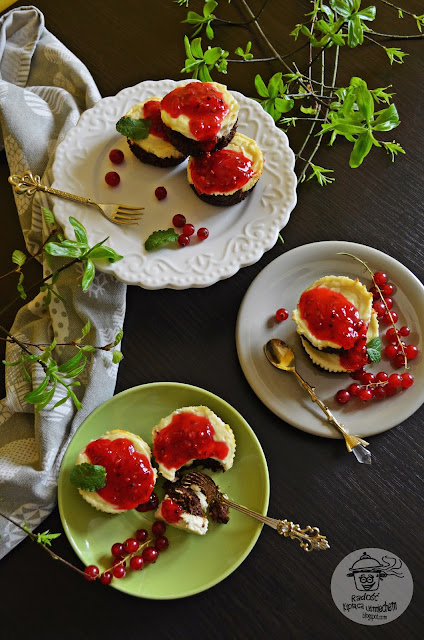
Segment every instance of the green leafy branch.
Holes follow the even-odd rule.
[[[65,396],[56,402],[52,408],[60,406],[70,398],[78,410],[83,408],[72,387],[80,386],[80,382],[76,379],[83,371],[87,363],[87,354],[98,350],[112,351],[112,361],[118,364],[123,357],[121,351],[115,348],[122,339],[123,331],[119,331],[113,342],[101,347],[82,343],[91,329],[89,320],[82,329],[80,336],[71,342],[66,344],[76,349],[77,353],[60,365],[52,356],[54,349],[58,346],[55,339],[50,344],[36,344],[26,343],[16,338],[1,324],[0,329],[6,336],[5,341],[19,345],[22,352],[18,360],[11,362],[3,360],[5,366],[20,366],[27,382],[32,380],[28,369],[38,363],[43,368],[45,376],[40,385],[25,395],[26,402],[35,405],[35,411],[40,411],[52,402],[57,386],[65,388]],[[94,259],[105,259],[114,262],[123,258],[111,248],[105,245],[106,239],[90,247],[85,227],[73,217],[69,219],[74,230],[75,240],[66,240],[55,228],[50,232],[47,240],[37,254],[44,252],[49,256],[73,259],[54,271],[28,290],[39,287],[41,291],[46,291],[44,306],[50,305],[52,294],[65,302],[54,288],[61,272],[78,262],[83,265],[83,274],[80,287],[85,291],[90,287],[95,274]],[[26,255],[19,251],[14,251],[11,258],[18,267],[8,274],[19,272],[18,290],[19,296],[0,311],[0,316],[18,299],[26,297],[27,293],[23,289],[21,268],[26,262]],[[54,217],[51,211],[45,209],[43,213],[47,224],[55,224]],[[36,348],[37,352],[33,352],[30,348]]]

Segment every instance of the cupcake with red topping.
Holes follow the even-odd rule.
[[[378,335],[379,330],[376,314],[372,307],[373,296],[358,279],[354,280],[344,276],[324,276],[310,285],[302,294],[292,317],[296,323],[303,347],[313,363],[330,372],[350,372],[362,369],[368,363],[367,344]]]
[[[225,85],[213,82],[199,82],[195,81],[178,86],[161,100],[161,117],[170,141],[180,152],[186,155],[196,156],[223,148],[229,143],[236,131],[239,108],[237,101],[227,89]]]
[[[196,158],[190,157],[187,168],[187,176],[189,184],[197,196],[205,202],[218,206],[230,206],[240,202],[249,195],[257,183],[263,171],[264,163],[263,153],[255,141],[240,133],[236,133],[231,142],[223,149],[212,153],[208,153]]]
[[[167,479],[173,482],[177,479],[177,474],[179,470],[200,461],[203,466],[216,470],[226,471],[232,467],[235,453],[235,440],[234,435],[229,425],[224,423],[215,413],[205,406],[189,406],[177,410],[160,421],[153,429],[153,454],[159,468],[159,472]]]
[[[101,511],[114,514],[128,511],[149,500],[155,485],[157,473],[151,464],[151,449],[142,438],[125,430],[115,429],[107,432],[99,438],[88,443],[84,449],[78,455],[75,466],[71,474],[71,481],[78,486],[79,494],[92,506]],[[101,488],[94,489],[99,475],[104,477],[100,484]]]
[[[141,138],[132,138],[130,133],[127,140],[130,149],[135,156],[144,163],[162,167],[170,167],[180,164],[187,156],[175,148],[170,142],[161,118],[161,98],[157,97],[152,97],[136,104],[126,113],[124,117],[137,121],[146,120],[150,123],[147,137]],[[136,131],[136,123],[133,130]]]

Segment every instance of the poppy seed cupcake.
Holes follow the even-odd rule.
[[[257,183],[263,171],[264,161],[262,151],[254,140],[240,133],[236,133],[232,140],[224,149],[211,153],[207,153],[197,158],[190,157],[187,168],[187,175],[188,181],[193,190],[200,199],[210,204],[221,206],[227,206],[236,204],[246,198]]]
[[[145,138],[134,140],[136,139],[127,138],[128,145],[133,154],[144,163],[164,168],[174,166],[179,164],[184,160],[186,156],[175,148],[170,142],[165,130],[160,114],[160,109],[161,99],[158,97],[152,97],[134,105],[124,116],[135,120],[146,119],[150,121],[150,126],[149,135]]]
[[[161,117],[170,142],[182,153],[186,155],[196,156],[223,148],[229,143],[236,131],[239,106],[236,100],[228,91],[225,85],[213,82],[199,82],[195,81],[179,86],[165,96],[161,103]]]

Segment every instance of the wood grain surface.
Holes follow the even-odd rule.
[[[283,234],[285,242],[268,251],[257,264],[242,269],[234,276],[205,289],[150,291],[128,286],[123,352],[116,392],[140,384],[157,381],[181,381],[205,388],[231,403],[245,418],[259,437],[268,462],[271,486],[269,514],[318,525],[332,543],[329,552],[307,554],[269,530],[264,530],[250,555],[232,575],[207,592],[179,601],[149,601],[136,599],[112,589],[86,583],[26,539],[1,562],[2,590],[0,618],[6,638],[123,638],[130,640],[151,637],[173,640],[251,639],[255,638],[325,640],[368,638],[421,638],[424,632],[423,527],[423,408],[393,430],[372,438],[373,466],[358,465],[337,440],[320,439],[292,428],[270,412],[253,393],[240,368],[235,348],[235,325],[240,303],[254,277],[273,259],[298,245],[325,240],[346,240],[365,244],[390,254],[424,281],[423,174],[421,159],[423,144],[424,60],[422,39],[392,43],[410,54],[403,65],[390,65],[383,50],[369,45],[346,52],[339,82],[347,84],[353,74],[364,78],[372,88],[392,85],[402,125],[386,137],[398,141],[408,153],[392,163],[383,150],[373,151],[360,168],[353,170],[347,165],[351,146],[342,141],[320,151],[318,164],[335,169],[335,183],[323,189],[311,181],[299,186],[298,203]],[[39,0],[34,3],[45,15],[46,26],[88,66],[103,96],[113,95],[123,88],[147,79],[180,78],[185,56],[183,44],[185,10],[170,0],[74,0],[70,2]],[[346,554],[365,547],[378,547],[396,553],[408,566],[414,578],[414,597],[405,614],[389,624],[372,628],[350,622],[335,608],[330,591],[331,573]],[[270,0],[260,20],[264,30],[279,52],[287,53],[294,47],[288,33],[312,6],[305,0]],[[0,189],[2,208],[2,250],[0,254],[0,274],[9,270],[11,250],[24,247],[11,190],[7,183],[8,167],[3,153],[0,164]],[[277,63],[231,65],[227,76],[218,77],[231,88],[253,97],[255,72],[267,78],[280,69]],[[256,55],[270,55],[251,24],[248,34],[239,27],[217,27],[220,46],[231,50],[251,38]],[[413,33],[413,21],[400,21],[388,7],[377,0],[381,30]],[[248,18],[240,3],[235,0],[229,5],[222,1],[222,12],[238,21]],[[55,543],[55,551],[72,562],[79,563],[64,534]],[[63,531],[57,508],[39,530]],[[304,132],[299,126],[289,135],[294,151],[299,148]],[[405,9],[423,13],[422,1],[398,0]],[[12,294],[12,284],[0,280],[0,298],[6,302]],[[305,51],[295,57],[304,67]],[[250,4],[255,11],[263,2],[256,0]],[[1,323],[12,323],[13,311]]]

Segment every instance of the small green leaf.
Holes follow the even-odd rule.
[[[371,362],[381,362],[381,357],[382,343],[380,337],[374,337],[367,345],[367,351],[368,357]]]
[[[381,142],[382,146],[386,149],[387,152],[391,154],[391,159],[393,163],[395,159],[395,156],[399,153],[405,154],[405,150],[401,147],[402,146],[394,141],[392,142]]]
[[[116,364],[117,364],[122,360],[123,356],[122,352],[118,350],[114,350],[112,353],[112,362]]]
[[[383,47],[385,51],[389,58],[391,66],[394,62],[399,64],[403,64],[403,58],[408,55],[410,55],[408,53],[404,52],[399,48],[394,48],[396,47],[391,48]]]
[[[370,131],[367,131],[359,136],[354,145],[350,158],[349,164],[351,168],[356,168],[361,165],[364,159],[371,149],[373,144],[373,137]]]
[[[84,260],[84,274],[81,283],[82,290],[85,291],[89,288],[94,278],[95,274],[95,268],[94,264],[91,259]]]
[[[254,84],[255,82],[255,87],[259,95],[265,98],[270,96],[269,95],[268,90],[262,78],[258,73],[255,77]]]
[[[20,267],[24,264],[26,260],[26,256],[23,252],[19,250],[15,250],[12,255],[12,262]]]
[[[91,328],[91,324],[89,320],[87,322],[82,329],[81,333],[82,337],[84,337],[89,333]]]
[[[60,257],[64,257],[77,258],[81,256],[81,251],[79,248],[70,246],[64,246],[60,243],[52,242],[48,242],[45,246],[45,251],[50,255]]]
[[[86,230],[84,226],[77,220],[74,217],[70,216],[69,220],[71,224],[74,229],[75,236],[77,241],[83,245],[87,245],[88,241]]]
[[[21,299],[25,300],[27,298],[27,294],[26,294],[23,286],[22,283],[24,279],[24,274],[21,272],[19,275],[19,277],[17,287],[17,291],[19,292]]]
[[[377,131],[389,131],[398,126],[400,122],[397,110],[393,102],[389,107],[381,111],[376,113],[377,117],[374,122],[372,128]]]
[[[46,532],[36,534],[37,536],[37,543],[43,544],[47,546],[51,546],[51,540],[58,538],[61,534],[59,533],[50,533],[49,530],[44,531]]]
[[[166,230],[161,230],[155,231],[149,236],[145,242],[144,246],[147,251],[151,251],[155,249],[164,244],[174,242],[178,239],[178,235],[173,228],[170,228]]]
[[[114,341],[113,346],[116,346],[122,340],[123,334],[123,330],[121,329],[117,334]]]
[[[151,125],[151,121],[147,119],[134,119],[129,117],[123,116],[118,121],[116,124],[116,130],[122,135],[134,140],[138,140],[147,138],[149,134]]]
[[[42,212],[45,220],[48,224],[53,225],[55,224],[55,218],[53,212],[46,208],[47,207],[42,206]]]
[[[58,371],[62,373],[67,373],[73,370],[77,364],[81,361],[83,354],[81,350],[78,350],[78,351],[75,356],[74,356],[64,363],[58,367]]]
[[[106,484],[106,469],[101,465],[95,465],[88,463],[83,463],[81,464],[75,465],[70,474],[70,480],[73,485],[83,490],[91,492],[101,490]]]

